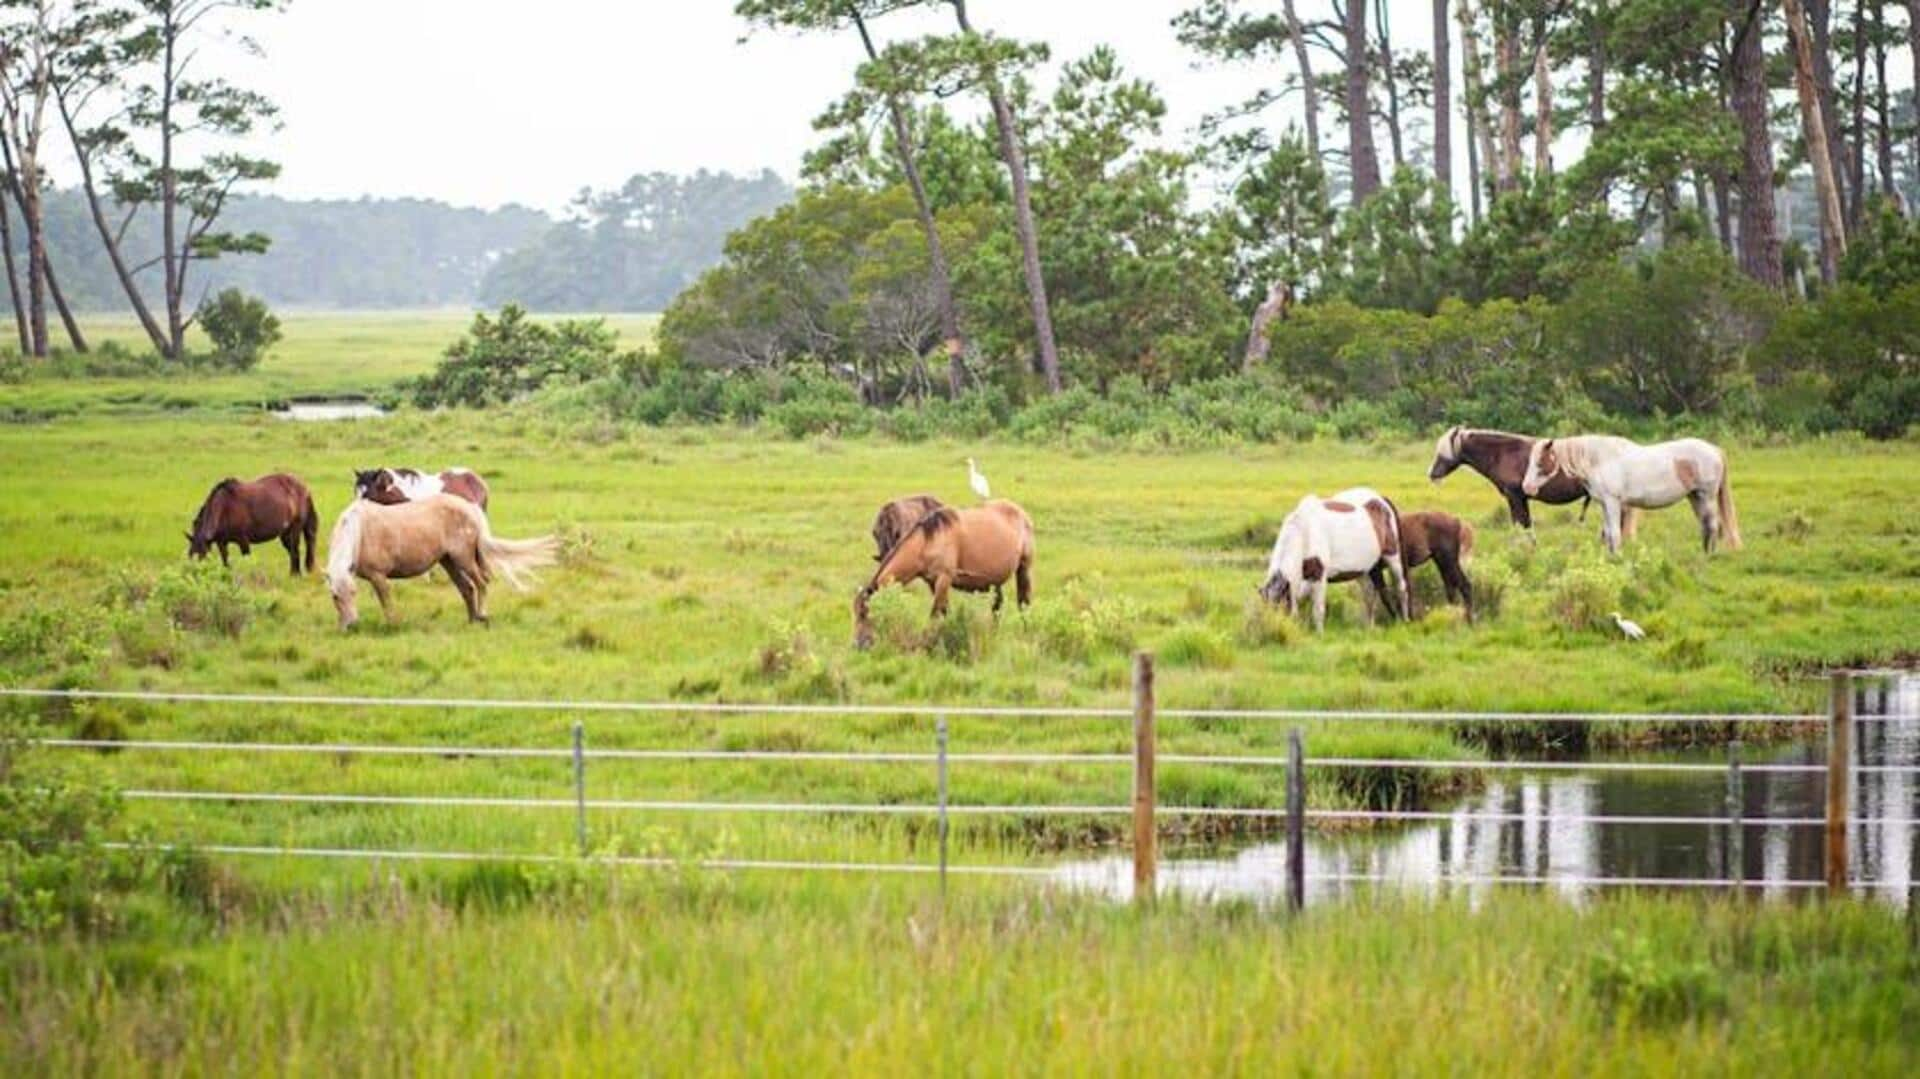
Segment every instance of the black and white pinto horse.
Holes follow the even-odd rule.
[[[488,508],[489,490],[484,480],[470,469],[456,467],[432,474],[409,468],[384,467],[366,470],[356,470],[354,497],[385,505],[417,501],[442,493],[458,496],[476,505],[484,511]]]

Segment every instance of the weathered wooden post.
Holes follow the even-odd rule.
[[[1304,814],[1305,804],[1304,751],[1301,731],[1295,727],[1289,733],[1286,782],[1287,876],[1287,903],[1291,911],[1300,911],[1304,905]]]
[[[586,813],[584,738],[584,723],[576,720],[572,728],[572,755],[576,808],[576,822],[577,840],[580,856],[587,857],[589,848]]]
[[[1843,895],[1848,887],[1847,830],[1850,800],[1851,754],[1853,709],[1851,672],[1840,671],[1832,674],[1827,742],[1825,844],[1825,884],[1828,896]]]
[[[1157,858],[1155,820],[1156,801],[1155,784],[1155,707],[1153,655],[1143,651],[1134,656],[1133,682],[1134,764],[1133,817],[1133,870],[1134,898],[1136,902],[1151,903],[1156,895]]]
[[[1728,742],[1728,765],[1726,802],[1729,824],[1727,851],[1727,877],[1732,882],[1735,898],[1744,897],[1744,795],[1741,759],[1742,743],[1738,738]]]
[[[949,741],[947,719],[942,715],[936,722],[937,761],[937,790],[938,812],[937,830],[939,861],[939,881],[943,899],[947,892],[949,827],[948,804],[948,747]]]

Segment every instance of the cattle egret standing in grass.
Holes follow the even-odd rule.
[[[1618,611],[1610,612],[1613,621],[1627,639],[1637,641],[1645,638],[1645,631],[1636,623],[1623,617]]]
[[[990,498],[990,490],[987,480],[977,467],[973,458],[969,457],[967,461],[969,472],[969,481],[971,489],[980,499],[985,500]]]

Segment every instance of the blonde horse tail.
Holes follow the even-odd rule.
[[[1475,540],[1475,531],[1471,523],[1463,519],[1460,522],[1460,539],[1459,562],[1463,567],[1471,563]]]
[[[1730,479],[1730,470],[1722,454],[1722,475],[1717,491],[1717,499],[1719,519],[1719,539],[1729,550],[1739,550],[1742,544]]]
[[[557,564],[560,542],[557,536],[550,535],[527,540],[507,540],[494,537],[484,515],[480,514],[479,558],[483,573],[498,569],[515,589],[524,592],[530,588],[532,571]]]

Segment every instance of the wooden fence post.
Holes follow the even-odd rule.
[[[1304,830],[1305,790],[1303,738],[1300,729],[1294,728],[1289,733],[1286,782],[1287,874],[1287,900],[1290,911],[1300,911],[1304,905]]]
[[[1831,680],[1827,748],[1825,837],[1825,885],[1829,897],[1845,894],[1848,884],[1847,824],[1849,818],[1853,706],[1851,673],[1842,671],[1833,673]]]
[[[1134,772],[1133,811],[1133,870],[1134,898],[1136,902],[1149,903],[1155,898],[1157,867],[1155,816],[1156,801],[1155,780],[1155,707],[1153,655],[1143,651],[1135,654],[1133,672]]]

